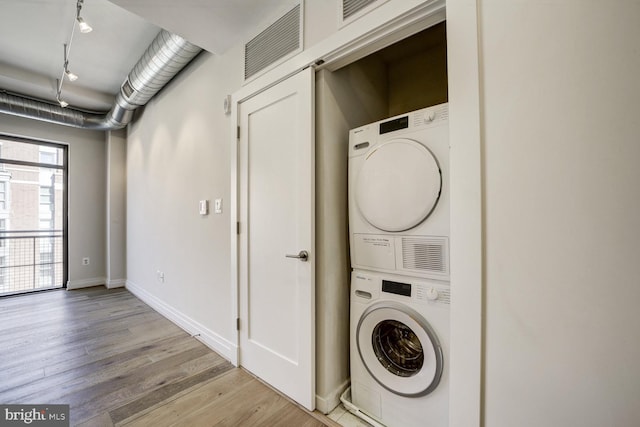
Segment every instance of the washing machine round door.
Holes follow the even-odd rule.
[[[440,197],[442,186],[441,172],[437,160],[428,148],[414,140],[406,139],[393,139],[377,146],[367,153],[357,176],[355,187],[355,201],[362,216],[373,226],[383,231],[394,232],[404,231],[414,227],[426,219],[434,209]]]
[[[419,313],[407,306],[391,302],[387,302],[372,305],[365,311],[359,321],[356,331],[357,348],[361,359],[369,374],[383,387],[396,394],[407,397],[417,397],[431,393],[439,384],[443,370],[443,354],[438,338],[429,324]]]

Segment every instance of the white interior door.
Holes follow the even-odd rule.
[[[309,68],[239,104],[240,136],[239,140],[240,186],[239,211],[240,219],[239,253],[240,365],[310,410],[315,408],[315,393],[314,208],[314,70]],[[297,256],[305,250],[309,258],[293,258],[286,255]]]

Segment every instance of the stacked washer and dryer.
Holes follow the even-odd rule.
[[[368,421],[390,427],[443,427],[448,425],[449,279],[449,179],[448,104],[442,104],[387,119],[351,130],[349,141],[349,214],[351,261],[352,265],[350,329],[351,403]]]

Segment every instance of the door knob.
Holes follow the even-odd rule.
[[[294,258],[299,259],[299,260],[304,262],[308,261],[308,259],[309,255],[307,251],[303,250],[301,250],[297,255],[291,254],[286,254],[285,256],[288,258]]]

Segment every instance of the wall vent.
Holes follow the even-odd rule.
[[[443,274],[448,274],[447,246],[446,239],[442,238],[402,237],[402,260],[404,269]]]
[[[245,80],[249,79],[276,62],[294,52],[301,50],[302,46],[301,15],[301,5],[297,4],[296,6],[248,42],[246,43],[244,48],[245,58],[244,76]]]
[[[339,0],[342,12],[339,16],[340,21],[338,26],[344,26],[358,19],[389,0]]]
[[[379,0],[342,0],[342,17],[343,21],[347,20],[358,12],[370,5],[378,1]]]

